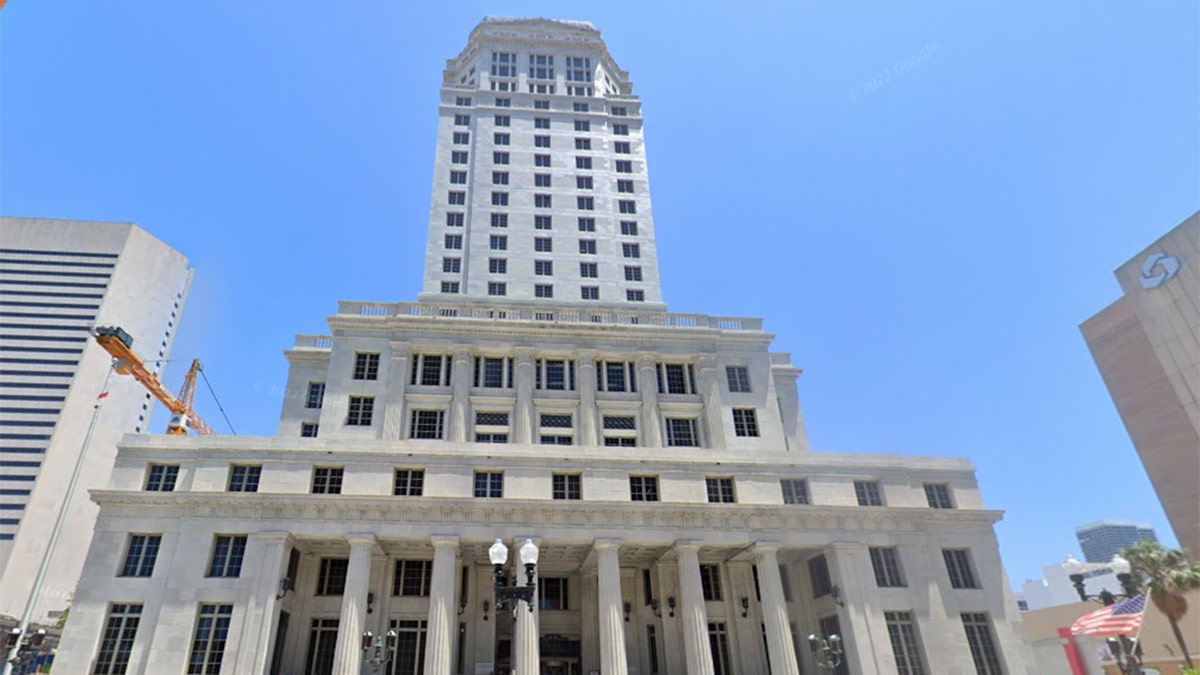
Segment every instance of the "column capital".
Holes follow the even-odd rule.
[[[344,536],[346,540],[352,548],[359,547],[374,547],[378,544],[374,533],[351,533]]]
[[[431,542],[435,549],[446,547],[457,549],[459,544],[459,537],[455,535],[442,535],[436,534],[431,536]]]
[[[689,539],[685,540],[677,540],[674,544],[674,549],[678,552],[690,552],[694,553],[698,552],[702,545],[700,540]]]
[[[584,350],[580,350],[577,354],[580,367],[594,367],[597,351],[595,350],[586,349]]]
[[[649,352],[638,352],[635,356],[635,363],[640,368],[653,368],[657,362],[657,355]]]
[[[514,350],[515,357],[518,363],[524,363],[531,362],[536,351],[534,348],[526,347],[516,347]]]
[[[465,360],[469,359],[471,355],[471,345],[453,345],[453,354],[456,361]]]
[[[702,354],[697,357],[696,364],[699,369],[704,370],[712,370],[716,368],[717,364],[716,356],[713,354]]]
[[[599,538],[594,540],[594,547],[598,550],[603,550],[615,548],[619,548],[622,542],[622,539],[612,538]]]
[[[253,533],[255,538],[266,543],[285,543],[290,536],[290,531],[268,530]]]
[[[396,359],[407,358],[411,343],[406,341],[389,341],[389,347],[391,351],[391,358]]]
[[[768,553],[776,553],[782,546],[781,542],[773,541],[756,541],[753,545],[753,552],[757,555]]]

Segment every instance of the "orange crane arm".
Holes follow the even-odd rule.
[[[189,428],[197,434],[211,435],[216,433],[192,410],[196,376],[200,369],[200,361],[194,360],[186,376],[179,397],[173,395],[132,349],[133,338],[120,327],[95,327],[93,334],[96,340],[116,361],[115,369],[118,374],[131,375],[172,412],[173,416],[166,432],[171,435],[186,435]]]

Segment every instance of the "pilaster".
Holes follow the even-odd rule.
[[[398,439],[402,437],[404,424],[404,397],[408,376],[409,354],[409,343],[393,341],[390,345],[390,364],[386,371],[388,376],[387,389],[382,418],[383,422],[380,427],[379,431],[381,439]]]

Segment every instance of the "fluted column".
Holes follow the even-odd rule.
[[[362,655],[361,648],[361,635],[364,627],[371,559],[376,543],[374,534],[353,534],[347,536],[351,550],[339,621],[335,655],[332,671],[334,675],[360,675]]]
[[[622,609],[622,600],[619,560],[619,540],[601,539],[595,541],[599,582],[598,615],[601,651],[601,667],[600,672],[606,675],[626,675],[628,671]]]
[[[516,404],[512,430],[514,443],[527,444],[532,442],[533,416],[533,392],[535,383],[534,370],[533,350],[526,348],[517,348],[515,362],[515,372]]]
[[[714,675],[714,668],[709,645],[707,619],[698,559],[699,543],[694,541],[679,541],[674,545],[678,554],[679,580],[681,599],[681,620],[684,642],[688,675]]]
[[[580,399],[579,414],[579,445],[586,446],[594,446],[599,444],[599,439],[597,435],[597,413],[595,403],[595,398],[597,387],[596,352],[588,350],[579,353],[578,360],[578,371],[579,375],[578,390]]]
[[[540,675],[540,659],[537,597],[536,593],[528,607],[525,603],[518,603],[512,653],[514,675]],[[516,585],[523,587],[529,585],[524,568],[519,561],[520,546],[524,543],[524,538],[517,538],[511,548],[516,552],[514,565],[517,581]],[[496,620],[500,620],[499,612]]]
[[[642,403],[641,410],[641,445],[645,447],[662,447],[662,441],[658,406],[657,365],[653,355],[640,354],[636,361],[638,372],[638,384],[641,394]]]
[[[246,615],[238,662],[250,664],[248,672],[266,672],[272,650],[278,619],[277,613],[279,582],[286,572],[286,555],[288,536],[287,531],[268,531],[251,534],[251,541],[261,552],[258,564],[253,568],[256,581],[253,589],[246,599]]]
[[[776,544],[757,543],[754,550],[762,599],[762,609],[772,675],[799,675],[798,663],[790,632],[787,607],[779,570]]]
[[[724,419],[720,385],[717,375],[717,365],[714,357],[708,356],[701,358],[698,365],[698,385],[703,396],[705,417],[708,434],[708,447],[718,449],[727,447]]]
[[[454,599],[455,573],[459,537],[435,535],[432,539],[434,554],[429,603],[427,641],[424,675],[450,675],[453,666],[452,657],[455,634],[455,620]]]
[[[469,347],[463,346],[456,346],[453,356],[452,381],[452,397],[449,409],[446,438],[450,441],[461,442],[467,440],[469,400],[472,372],[471,353]]]
[[[386,398],[384,402],[383,423],[380,428],[380,438],[387,439],[398,439],[402,437],[404,424],[403,415],[404,394],[408,380],[408,369],[409,357],[408,344],[403,342],[390,342],[390,362],[386,372],[388,377]]]

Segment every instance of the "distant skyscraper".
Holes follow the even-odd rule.
[[[1103,520],[1076,527],[1076,535],[1086,561],[1093,563],[1105,563],[1111,561],[1113,557],[1134,543],[1141,540],[1158,541],[1152,526],[1121,520]]]
[[[1125,295],[1081,325],[1084,337],[1179,542],[1194,557],[1200,553],[1200,327],[1200,213],[1196,213],[1115,271]]]
[[[132,224],[0,217],[0,419],[0,614],[18,617],[22,614],[60,509],[67,504],[64,528],[48,569],[33,620],[46,620],[46,613],[65,609],[81,570],[97,511],[87,491],[106,485],[121,435],[146,430],[152,403],[145,389],[130,377],[109,376],[112,358],[89,338],[88,329],[99,323],[121,325],[136,338],[135,347],[153,367],[167,358],[193,273],[185,257]],[[90,442],[84,448],[84,440],[100,395],[108,392]],[[81,480],[68,492],[76,464],[82,463]]]

